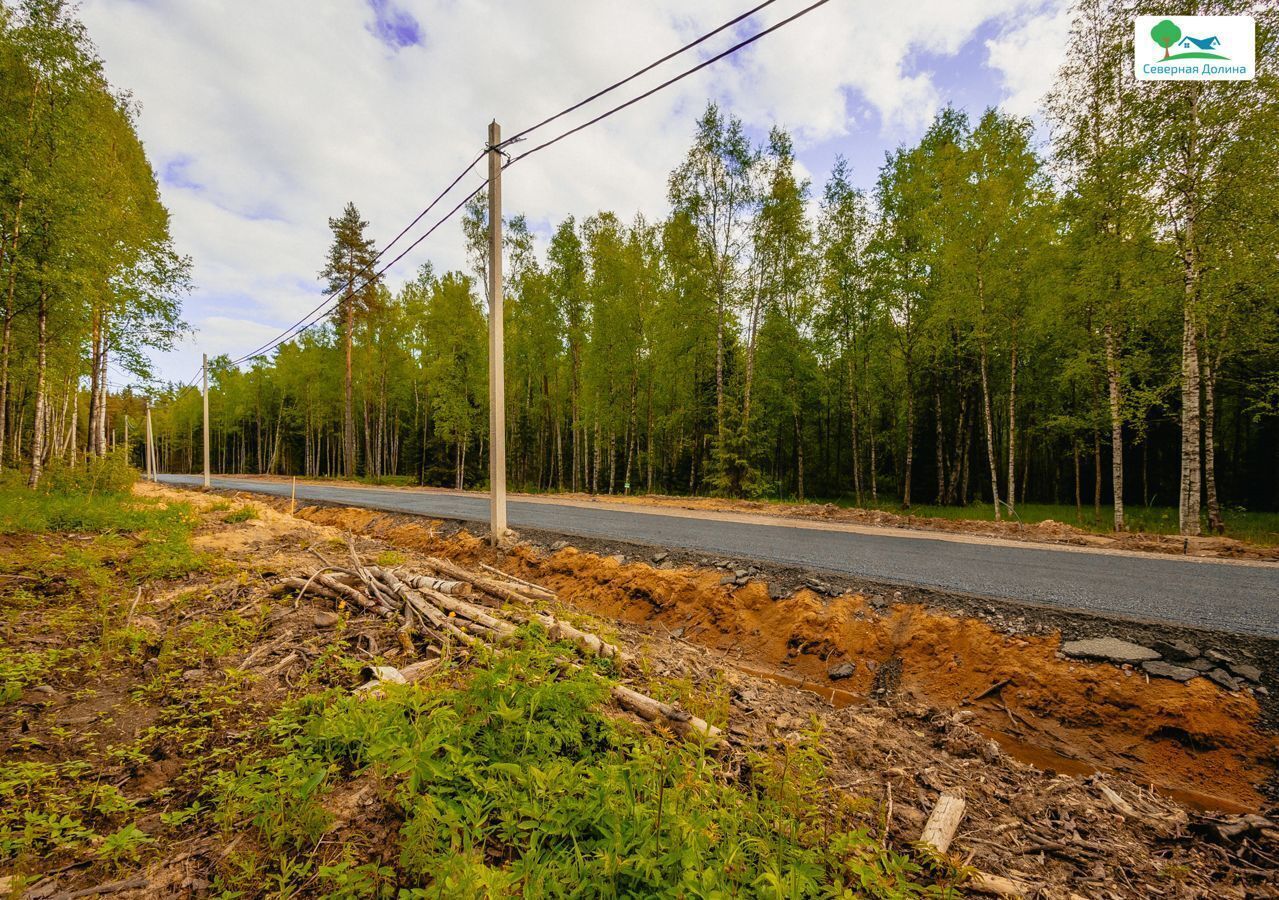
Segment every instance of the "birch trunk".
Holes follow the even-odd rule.
[[[945,503],[946,493],[946,475],[944,441],[944,430],[942,420],[942,407],[940,389],[934,384],[934,403],[936,443],[937,491],[937,503],[940,505]]]
[[[1123,449],[1123,423],[1120,375],[1116,342],[1112,325],[1107,325],[1105,331],[1105,342],[1112,443],[1112,488],[1114,508],[1113,528],[1118,532],[1125,530],[1125,514],[1123,502],[1124,480]]]
[[[804,453],[801,424],[797,408],[793,413],[793,418],[797,459],[797,496],[799,501],[804,501]]]
[[[1219,534],[1224,532],[1224,522],[1221,515],[1215,473],[1215,384],[1216,370],[1211,359],[1211,353],[1205,352],[1202,373],[1204,400],[1202,424],[1203,434],[1203,465],[1207,507],[1207,513],[1210,530]]]
[[[1199,260],[1197,251],[1196,206],[1197,183],[1188,177],[1186,221],[1182,235],[1183,291],[1183,328],[1181,382],[1181,428],[1182,432],[1179,516],[1180,534],[1190,536],[1201,535],[1201,446],[1200,367],[1196,310],[1199,294]],[[1187,150],[1187,169],[1192,169],[1197,156],[1198,93],[1192,94],[1190,145]]]
[[[856,502],[859,507],[862,503],[862,479],[859,440],[858,394],[857,390],[855,365],[853,361],[853,355],[850,351],[848,364],[850,421],[852,456],[853,480]]]
[[[906,393],[906,448],[902,506],[908,509],[911,505],[911,485],[913,469],[915,401],[910,372],[910,360],[908,355],[907,360]]]
[[[1015,449],[1016,445],[1016,382],[1018,366],[1018,354],[1015,332],[1012,338],[1010,358],[1010,377],[1008,411],[1008,447],[1007,451],[1008,469],[1007,494],[1006,502],[1010,513],[1015,513],[1016,495]]]
[[[983,399],[984,425],[988,454],[987,452],[991,481],[991,487],[995,521],[1001,521],[1000,500],[996,459],[996,453],[993,443],[993,422],[989,384],[987,350],[983,341],[980,352],[980,373]]]
[[[47,400],[45,394],[47,354],[47,291],[42,288],[38,299],[37,328],[37,353],[35,399],[33,429],[33,438],[31,448],[31,466],[28,482],[29,487],[34,488],[38,485],[43,473],[46,436],[46,424],[45,407]]]

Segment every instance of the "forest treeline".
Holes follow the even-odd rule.
[[[1248,82],[1136,82],[1132,72],[1132,3],[1079,0],[1064,66],[1043,110],[1046,145],[1031,122],[993,109],[976,116],[944,108],[918,143],[889,152],[870,190],[862,190],[842,160],[818,186],[798,176],[791,136],[777,127],[758,145],[731,114],[708,104],[687,154],[668,179],[669,212],[658,221],[606,212],[559,223],[542,247],[522,215],[505,222],[508,472],[512,488],[610,493],[663,492],[956,504],[985,500],[1006,515],[1028,500],[1114,506],[1114,527],[1124,527],[1124,502],[1178,507],[1185,534],[1220,526],[1223,505],[1279,509],[1279,146],[1275,59],[1276,13],[1270,4],[1214,3],[1208,12],[1255,15],[1260,75]],[[338,302],[331,319],[244,368],[213,361],[211,406],[214,471],[380,478],[479,488],[487,473],[486,208],[481,195],[464,212],[469,269],[442,273],[427,264],[399,290],[364,280],[376,251],[355,204],[330,221],[334,243],[316,268]],[[202,408],[198,392],[167,390],[153,397],[161,467],[199,471]],[[113,435],[136,434],[142,398],[131,394],[105,398]],[[33,389],[25,373],[16,378],[12,408]]]
[[[0,307],[3,319],[0,337],[0,465],[27,466],[27,482],[35,487],[49,462],[73,465],[85,454],[101,456],[108,450],[122,408],[110,385],[150,375],[148,350],[170,348],[183,329],[179,305],[189,279],[189,261],[175,253],[156,181],[134,126],[136,106],[129,94],[112,89],[84,28],[62,0],[24,0],[19,4],[0,3]]]

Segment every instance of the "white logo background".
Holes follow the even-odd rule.
[[[1134,53],[1135,73],[1138,80],[1251,80],[1255,75],[1255,28],[1253,19],[1248,16],[1138,16],[1134,28]],[[1171,20],[1180,30],[1181,36],[1166,50],[1170,58],[1165,59],[1165,48],[1156,43],[1151,34],[1152,29],[1163,20]],[[1189,56],[1178,59],[1179,54],[1211,53],[1225,58],[1214,59]],[[1190,38],[1203,42],[1217,38],[1211,47],[1202,47]]]

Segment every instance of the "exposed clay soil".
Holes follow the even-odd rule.
[[[1273,778],[1279,758],[1279,738],[1260,730],[1261,710],[1255,697],[1224,691],[1202,678],[1185,685],[1106,665],[1058,658],[1059,634],[1008,636],[987,622],[907,602],[877,605],[861,592],[824,598],[803,587],[780,601],[771,599],[763,580],[739,587],[721,584],[722,572],[684,567],[663,569],[644,563],[627,563],[568,547],[546,554],[521,544],[504,558],[514,572],[553,588],[569,606],[719,651],[733,668],[792,684],[811,686],[840,705],[893,696],[934,708],[971,712],[970,721],[1014,753],[1063,771],[1116,771],[1203,808],[1258,810],[1265,802],[1261,788]],[[358,509],[309,507],[297,513],[310,521],[372,534],[396,544],[470,561],[490,558],[484,541],[443,524]],[[852,676],[833,683],[827,671],[844,662],[855,664]]]

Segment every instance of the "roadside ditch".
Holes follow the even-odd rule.
[[[352,508],[312,506],[297,510],[298,517],[466,562],[501,562],[504,569],[552,587],[570,607],[717,652],[725,665],[777,683],[814,692],[836,707],[874,702],[915,704],[956,714],[1014,758],[1046,770],[1076,775],[1115,772],[1196,808],[1240,812],[1258,811],[1276,793],[1279,740],[1273,730],[1276,641],[1074,614],[1056,610],[835,578],[636,546],[577,541],[571,546],[556,535],[523,534],[524,541],[498,561],[485,542],[454,523]],[[1062,638],[1119,637],[1144,646],[1186,644],[1229,659],[1259,680],[1230,676],[1231,691],[1203,676],[1183,683],[1144,671],[1139,661],[1119,665],[1068,657],[1062,653]]]

